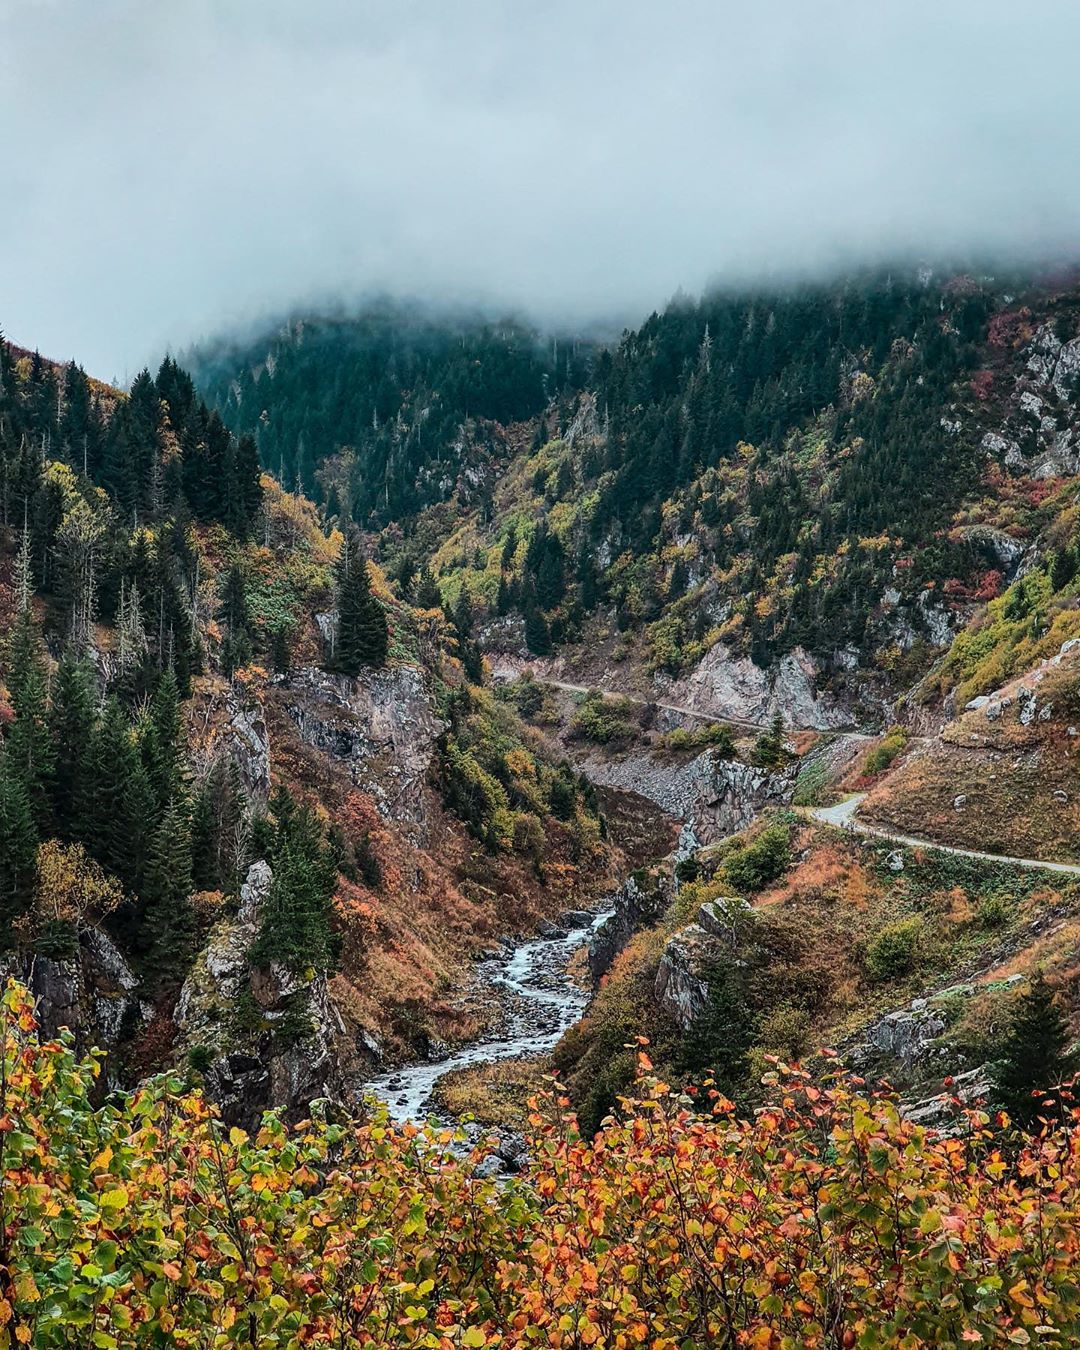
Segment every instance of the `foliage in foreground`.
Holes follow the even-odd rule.
[[[654,1080],[641,1079],[637,1098],[591,1142],[580,1137],[560,1101],[544,1103],[532,1116],[534,1165],[527,1177],[501,1182],[476,1177],[476,1156],[452,1157],[446,1135],[390,1126],[380,1115],[350,1126],[317,1120],[290,1133],[270,1116],[256,1138],[220,1125],[199,1095],[165,1079],[95,1110],[91,1102],[99,1062],[77,1060],[68,1042],[39,1043],[26,993],[12,984],[4,995],[4,1071],[0,1109],[0,1345],[287,1347],[324,1344],[356,1346],[735,1346],[1075,1345],[1080,1332],[1077,1207],[1080,1200],[1080,1134],[1062,1131],[1032,1141],[1008,1163],[995,1151],[984,1114],[970,1113],[968,1138],[938,1138],[841,1078],[821,1089],[793,1071],[752,1123],[736,1121],[719,1100],[707,1119]]]

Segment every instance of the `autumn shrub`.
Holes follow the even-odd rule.
[[[735,736],[731,727],[722,723],[706,723],[690,728],[676,728],[664,735],[664,745],[668,750],[679,751],[712,748],[723,758],[734,758],[736,751]]]
[[[3,999],[3,1074],[0,1078],[0,1167],[5,1222],[0,1239],[0,1345],[38,1348],[198,1346],[229,1350],[294,1350],[309,1346],[390,1347],[610,1348],[769,1347],[1068,1346],[1080,1342],[1080,1128],[1063,1128],[1021,1140],[1007,1158],[999,1153],[985,1112],[962,1112],[957,1135],[940,1136],[902,1116],[896,1103],[838,1075],[774,1074],[764,1107],[747,1121],[704,1092],[698,1105],[656,1080],[642,1052],[637,1085],[593,1140],[584,1136],[557,1096],[544,1097],[530,1116],[531,1165],[523,1176],[492,1180],[480,1166],[486,1146],[454,1153],[450,1133],[392,1125],[378,1109],[350,1121],[319,1113],[290,1132],[272,1113],[254,1134],[222,1125],[200,1094],[167,1077],[94,1107],[100,1059],[78,1060],[69,1038],[39,1042],[26,993],[11,985]]]
[[[895,726],[890,729],[885,737],[867,753],[862,766],[863,774],[869,776],[879,774],[889,768],[905,747],[908,739],[906,730],[902,727]]]

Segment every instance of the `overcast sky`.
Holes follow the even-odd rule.
[[[1080,7],[1075,0],[707,0],[134,0],[0,0],[0,326],[11,339],[122,379],[165,348],[269,312],[376,289],[528,307],[542,319],[580,321],[590,315],[638,317],[681,286],[694,291],[711,279],[818,269],[904,252],[926,255],[965,249],[1080,251]]]

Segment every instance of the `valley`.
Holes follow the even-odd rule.
[[[1033,1147],[997,1110],[1030,1128],[1034,1100],[1058,1087],[1080,1041],[1080,499],[1073,447],[1080,435],[1080,293],[1073,280],[895,273],[781,291],[682,298],[614,342],[548,343],[524,323],[426,316],[392,305],[351,318],[314,316],[192,352],[193,376],[171,357],[121,391],[3,342],[0,358],[0,940],[19,1055],[99,1054],[96,1087],[76,1068],[48,1072],[103,1122],[113,1100],[184,1116],[200,1149],[269,1150],[344,1150],[437,1215],[429,1178],[457,1188],[449,1231],[490,1183],[526,1228],[537,1196],[590,1187],[606,1166],[653,1179],[657,1131],[681,1132],[677,1150],[767,1149],[774,1111],[826,1099],[835,1138],[854,1092],[881,1134],[929,1169],[965,1130],[1001,1131],[1007,1149]]]

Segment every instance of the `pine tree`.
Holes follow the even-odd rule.
[[[785,745],[785,722],[782,714],[778,711],[772,718],[769,728],[757,738],[752,753],[752,762],[757,766],[768,769],[778,769],[787,762],[787,753]]]
[[[527,647],[534,655],[542,656],[550,654],[552,649],[550,631],[546,620],[534,601],[527,601],[524,610],[524,634]]]
[[[288,675],[292,667],[292,659],[289,628],[284,624],[279,624],[272,632],[271,637],[270,656],[272,668],[277,675]]]
[[[329,898],[319,864],[306,850],[290,843],[275,851],[273,882],[264,908],[260,930],[250,951],[250,958],[255,967],[279,963],[293,970],[322,969],[329,965],[331,953],[331,936],[329,920]]]
[[[1039,970],[1034,977],[1027,992],[1018,1000],[1010,1026],[1003,1043],[1001,1058],[995,1066],[994,1079],[999,1102],[1017,1124],[1029,1129],[1043,1112],[1042,1096],[1070,1078],[1076,1067],[1076,1056],[1069,1051],[1071,1039],[1067,1022],[1053,989]]]
[[[190,820],[183,804],[174,798],[167,806],[150,845],[141,894],[144,906],[139,938],[145,957],[145,966],[155,984],[176,982],[181,979],[190,961],[194,945],[195,922],[190,900],[192,889],[192,846]]]
[[[85,838],[88,824],[91,746],[97,721],[96,690],[92,668],[69,647],[62,655],[54,682],[52,703],[48,719],[54,754],[53,803],[57,831],[62,839],[80,841]]]
[[[426,563],[422,568],[415,586],[415,594],[414,603],[416,608],[423,610],[437,609],[441,606],[442,600],[440,589],[428,565]]]
[[[0,950],[11,944],[11,924],[26,911],[33,893],[38,835],[21,776],[12,769],[7,751],[0,753]]]
[[[363,665],[379,666],[384,664],[387,656],[389,635],[385,611],[373,593],[368,565],[362,555],[359,536],[351,531],[343,543],[341,558],[338,564],[338,621],[334,657],[335,668],[342,673],[355,677]]]
[[[141,885],[150,835],[157,817],[157,809],[152,790],[124,709],[114,696],[108,700],[91,740],[87,769],[87,802],[84,809],[85,833],[82,842],[102,866],[116,875],[131,894],[137,893]]]
[[[47,834],[52,822],[51,793],[55,765],[53,744],[48,725],[48,705],[45,665],[40,653],[39,639],[30,608],[22,609],[16,621],[9,650],[8,686],[15,715],[7,740],[12,772],[19,774],[38,829]]]
[[[167,670],[160,677],[149,704],[141,731],[140,746],[149,783],[160,812],[164,812],[169,802],[182,796],[183,743],[179,693],[177,682],[172,672]]]

